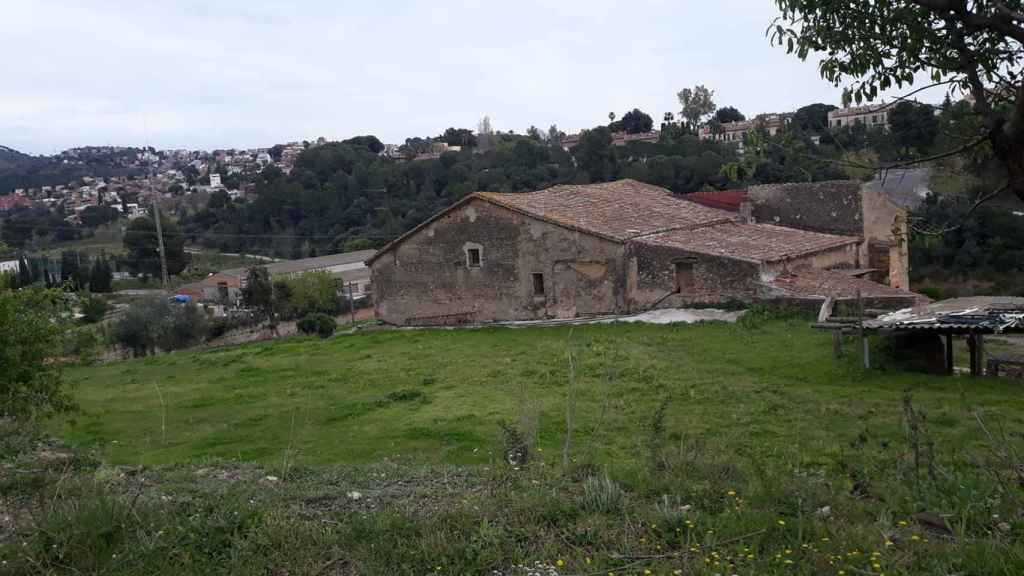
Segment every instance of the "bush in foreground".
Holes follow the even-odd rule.
[[[336,332],[337,325],[334,318],[325,314],[319,313],[309,314],[304,317],[296,324],[299,331],[305,334],[314,334],[318,335],[322,338],[328,338]]]
[[[18,420],[32,419],[70,410],[75,405],[64,389],[64,381],[59,365],[49,360],[61,352],[68,315],[61,292],[55,290],[25,289],[20,291],[0,293],[0,419],[11,418]]]

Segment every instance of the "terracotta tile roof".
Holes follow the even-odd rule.
[[[697,192],[685,195],[685,199],[705,206],[735,212],[739,212],[741,203],[747,200],[748,195],[746,189],[741,190],[731,190],[711,192]]]
[[[843,271],[814,269],[807,267],[803,267],[777,277],[767,284],[772,288],[786,295],[813,297],[827,296],[848,298],[856,296],[859,290],[862,296],[867,298],[882,297],[914,297],[922,304],[930,301],[927,297],[878,283],[864,278],[852,276]]]
[[[511,193],[477,192],[473,196],[507,208],[567,227],[622,241],[667,230],[703,226],[718,222],[729,222],[736,218],[731,213],[690,202],[674,195],[667,189],[627,179],[613,182],[583,185],[562,185],[535,192]]]
[[[711,226],[671,231],[642,238],[636,241],[646,244],[676,248],[698,253],[756,262],[768,262],[779,261],[859,242],[858,238],[812,232],[764,224],[750,224],[731,222]]]
[[[8,194],[6,195],[0,195],[0,211],[5,211],[17,207],[22,207],[31,206],[35,203],[30,199],[23,196],[12,194]]]

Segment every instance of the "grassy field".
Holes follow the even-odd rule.
[[[298,575],[487,574],[497,576],[642,574],[927,575],[1024,573],[1024,466],[1020,452],[1024,402],[1017,382],[929,376],[900,371],[890,360],[881,369],[863,372],[855,359],[833,360],[829,335],[810,330],[806,319],[767,318],[753,313],[737,325],[600,325],[552,328],[370,332],[318,340],[303,338],[67,370],[84,411],[75,422],[52,422],[47,431],[67,444],[0,431],[0,573],[25,574],[241,574]]]
[[[110,224],[97,227],[90,235],[71,242],[60,242],[44,247],[41,253],[52,258],[59,258],[62,250],[76,250],[95,258],[102,253],[113,255],[123,253],[123,234],[122,227],[126,225],[125,221],[116,221]]]
[[[1024,398],[1015,382],[941,378],[892,370],[861,371],[853,358],[833,360],[828,335],[810,330],[804,320],[767,322],[755,328],[717,324],[698,326],[600,325],[556,328],[378,332],[320,340],[302,339],[199,352],[185,352],[68,372],[84,411],[74,424],[55,425],[53,432],[69,441],[96,447],[109,462],[123,464],[182,463],[212,456],[273,463],[286,457],[308,464],[361,463],[399,454],[438,463],[486,463],[501,421],[535,420],[539,448],[555,452],[564,444],[570,350],[576,362],[575,442],[608,463],[632,458],[661,402],[667,402],[665,425],[669,434],[696,436],[736,454],[766,448],[790,462],[821,463],[862,433],[896,442],[902,435],[901,398],[906,388],[930,415],[933,431],[954,445],[966,445],[979,437],[970,412],[980,408],[1018,428],[1024,421]]]

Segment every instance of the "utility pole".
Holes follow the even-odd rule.
[[[153,211],[155,220],[158,243],[158,248],[161,267],[162,287],[166,290],[168,286],[168,271],[167,267],[164,243],[162,232],[162,227],[159,210],[158,197],[153,193],[152,180],[150,176],[149,188],[153,204]]]
[[[350,308],[350,312],[351,324],[354,328],[355,324],[355,311],[354,304],[353,283],[349,281],[348,286],[348,293]]]

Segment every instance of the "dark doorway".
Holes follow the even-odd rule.
[[[679,293],[684,293],[692,291],[695,285],[694,264],[692,261],[677,261],[675,264],[675,270],[676,288]]]

